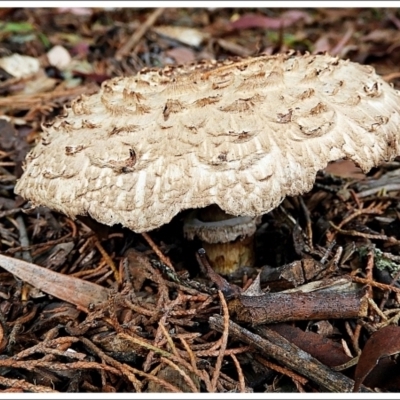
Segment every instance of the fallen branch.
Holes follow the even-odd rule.
[[[265,356],[272,357],[285,366],[292,369],[297,372],[313,381],[329,392],[352,392],[354,385],[354,381],[341,373],[335,372],[314,358],[309,354],[294,345],[277,333],[265,327],[256,327],[257,335],[229,320],[229,333],[231,337],[250,345]],[[219,332],[223,332],[224,328],[223,316],[215,315],[209,318],[210,327]],[[360,387],[360,392],[371,392],[364,385]]]
[[[256,325],[271,323],[305,320],[343,319],[363,317],[367,316],[368,306],[367,299],[360,293],[317,292],[313,293],[294,292],[292,293],[268,293],[258,296],[252,296],[240,295],[228,303],[231,317],[238,322],[243,322]]]

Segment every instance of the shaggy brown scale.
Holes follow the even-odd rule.
[[[141,70],[136,76],[113,79],[105,82],[98,94],[76,98],[66,115],[43,127],[42,140],[27,156],[24,174],[16,186],[16,192],[36,205],[45,205],[73,217],[86,214],[107,225],[119,223],[137,232],[149,231],[166,223],[181,210],[216,204],[229,214],[255,217],[273,209],[288,195],[298,195],[311,189],[317,173],[330,161],[342,158],[350,158],[365,171],[399,154],[400,101],[398,92],[376,75],[372,68],[325,55],[308,55],[283,54],[222,61],[207,61],[194,65]]]

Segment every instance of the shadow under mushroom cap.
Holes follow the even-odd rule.
[[[149,231],[168,222],[181,210],[216,204],[229,214],[254,217],[265,213],[276,207],[284,198],[310,191],[317,172],[335,159],[350,158],[365,171],[399,154],[400,99],[397,91],[379,77],[372,68],[326,55],[298,55],[291,53],[222,61],[206,61],[192,65],[143,70],[133,77],[117,78],[104,82],[99,93],[77,98],[63,116],[44,126],[41,140],[27,156],[24,173],[14,190],[35,205],[44,205],[70,216],[88,215],[107,225],[121,224],[137,232]]]

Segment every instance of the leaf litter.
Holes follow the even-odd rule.
[[[78,95],[98,92],[101,82],[111,77],[134,74],[143,67],[161,66],[165,63],[282,52],[292,49],[302,52],[326,51],[374,67],[398,89],[400,85],[398,42],[400,14],[394,9],[228,9],[138,9],[62,8],[22,9],[0,9],[1,57],[31,57],[40,69],[19,73],[11,68],[0,69],[0,322],[0,391],[6,392],[250,392],[399,391],[398,347],[400,309],[399,268],[400,263],[398,158],[364,175],[354,166],[336,162],[320,173],[312,191],[300,198],[287,198],[280,207],[263,217],[256,236],[257,267],[227,281],[207,271],[207,266],[196,260],[198,247],[184,242],[181,217],[144,237],[119,227],[104,227],[83,218],[75,221],[44,208],[33,210],[12,192],[25,155],[40,135],[40,126],[62,112],[62,108]],[[252,286],[259,272],[262,293],[324,291],[340,297],[342,291],[361,291],[368,304],[365,315],[349,318],[328,318],[314,322],[304,319],[276,324],[256,325],[234,321],[231,302]],[[291,345],[291,358],[285,358],[283,349]],[[185,40],[185,31],[196,40]],[[302,366],[306,354],[311,363]]]

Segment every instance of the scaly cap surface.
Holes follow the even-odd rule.
[[[104,82],[99,93],[74,100],[66,115],[43,127],[43,134],[40,142],[27,156],[24,174],[16,185],[15,191],[36,205],[45,205],[69,216],[88,215],[107,225],[119,223],[137,232],[149,231],[168,222],[181,210],[217,204],[229,214],[255,217],[267,212],[279,205],[285,196],[299,195],[311,189],[317,173],[331,161],[342,158],[350,158],[365,171],[399,154],[400,99],[398,92],[376,75],[373,68],[325,55],[309,55],[281,54],[223,61],[207,61],[194,65],[141,70],[136,76],[114,79]]]

